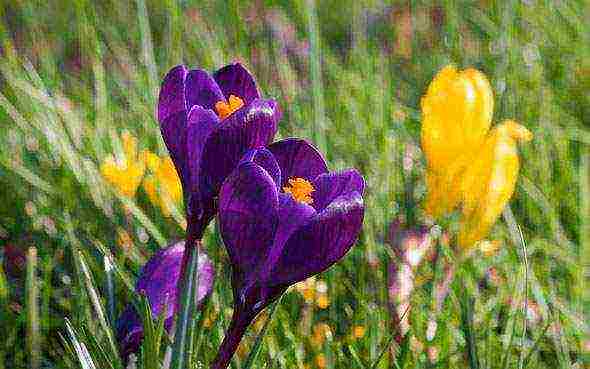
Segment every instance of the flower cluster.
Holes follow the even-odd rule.
[[[134,197],[143,180],[143,188],[151,202],[160,208],[164,216],[169,216],[173,206],[177,206],[182,200],[182,187],[174,165],[168,156],[161,157],[148,150],[138,151],[136,138],[126,131],[121,134],[122,152],[117,155],[108,155],[101,165],[99,170],[104,179],[112,185],[119,194],[129,198]]]
[[[422,146],[427,162],[427,179],[428,193],[425,206],[428,213],[436,218],[451,212],[461,203],[462,215],[461,228],[458,238],[458,244],[464,250],[470,249],[486,236],[513,194],[519,169],[519,160],[516,144],[520,141],[530,141],[533,135],[524,127],[511,120],[505,121],[491,129],[494,101],[493,92],[487,79],[484,74],[474,69],[459,71],[454,66],[447,66],[439,72],[430,85],[422,101]]]
[[[216,217],[232,270],[231,281],[234,298],[233,317],[212,368],[226,368],[246,331],[258,315],[290,287],[322,272],[344,257],[359,237],[364,217],[364,179],[355,168],[331,172],[321,153],[305,139],[291,138],[273,142],[281,116],[277,101],[263,98],[251,74],[238,62],[220,69],[212,74],[180,65],[170,70],[162,82],[157,111],[162,136],[171,158],[162,158],[145,151],[139,161],[135,140],[124,136],[124,159],[108,158],[101,169],[104,176],[126,197],[134,194],[147,166],[149,173],[143,183],[149,198],[168,215],[172,210],[170,205],[184,200],[187,222],[187,242],[176,244],[156,254],[143,269],[136,289],[148,296],[154,316],[166,310],[166,328],[170,327],[177,308],[178,282],[190,250],[201,245],[200,240],[209,223]],[[531,132],[512,121],[506,121],[491,129],[493,94],[485,75],[473,69],[458,71],[452,66],[443,69],[432,82],[422,101],[422,147],[427,159],[427,213],[437,218],[462,205],[462,226],[457,242],[465,250],[485,237],[514,191],[519,165],[516,143],[532,139]],[[400,268],[391,270],[390,293],[397,314],[408,308],[416,269],[432,248],[433,243],[427,228],[407,229],[394,222],[391,240]],[[143,330],[133,307],[128,307],[119,321],[118,338],[125,356],[137,349]],[[320,309],[329,306],[325,287],[315,288],[315,279],[298,286],[308,303],[315,300]],[[210,292],[213,281],[213,265],[204,257],[199,263],[199,302]],[[314,329],[314,339],[319,343],[332,334],[328,325]],[[365,334],[365,326],[352,326],[350,339],[361,339]],[[325,367],[325,357],[318,356],[316,365]]]
[[[247,328],[261,311],[294,284],[325,270],[344,256],[357,239],[361,229],[364,213],[363,197],[364,179],[355,169],[331,172],[320,152],[305,140],[294,138],[273,142],[281,114],[276,101],[262,98],[253,77],[241,64],[235,62],[211,74],[199,69],[190,70],[184,66],[174,67],[163,80],[158,105],[158,119],[164,140],[181,183],[181,189],[168,182],[166,195],[172,200],[184,191],[187,219],[187,248],[194,247],[194,241],[199,240],[210,221],[218,214],[219,228],[231,262],[234,299],[233,319],[212,368],[223,368],[227,366]],[[181,260],[178,246],[170,257],[166,252],[155,255],[144,269],[136,289],[146,291],[155,314],[161,311],[162,299],[176,300],[176,286]],[[130,307],[120,319],[119,339],[125,355],[137,349],[139,327]],[[163,182],[172,177],[172,164],[146,154],[146,163],[152,174]],[[154,187],[149,180],[146,185],[146,191],[152,199]],[[175,272],[165,277],[163,264]],[[172,302],[171,315],[178,306]],[[174,261],[179,267],[171,267]],[[204,288],[211,288],[206,282]]]

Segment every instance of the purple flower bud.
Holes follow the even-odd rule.
[[[174,316],[177,310],[177,283],[180,278],[183,255],[185,248],[183,240],[164,248],[153,255],[143,268],[136,284],[136,292],[145,295],[149,301],[154,320],[158,318],[163,311],[165,311],[165,327],[169,332],[174,320]],[[121,356],[126,360],[128,356],[139,348],[143,335],[143,328],[141,320],[131,303],[126,308],[117,321],[117,339],[119,343]],[[197,299],[197,304],[201,304],[204,299],[212,290],[215,274],[214,266],[202,249],[199,253],[198,269],[199,281]]]

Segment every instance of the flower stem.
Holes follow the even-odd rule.
[[[211,366],[211,369],[225,369],[227,368],[245,333],[252,319],[249,318],[240,313],[240,311],[236,311],[233,315],[232,320],[221,345],[216,358]]]

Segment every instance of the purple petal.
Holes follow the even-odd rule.
[[[170,329],[176,309],[177,285],[180,275],[185,242],[181,241],[157,252],[150,259],[143,268],[136,285],[136,292],[144,294],[148,298],[154,319],[158,318],[164,308],[166,309],[165,322],[166,329]],[[129,354],[137,350],[143,337],[143,329],[141,320],[130,304],[117,321],[117,338],[121,347],[121,353],[124,358]],[[215,271],[212,263],[204,252],[200,250],[198,263],[199,281],[197,300],[198,305],[212,291]]]
[[[291,195],[280,193],[279,196],[278,225],[276,230],[272,249],[266,259],[266,263],[265,272],[267,275],[272,271],[272,267],[280,257],[284,246],[294,232],[313,218],[316,213],[315,209],[309,205],[294,200]]]
[[[190,179],[191,183],[189,205],[188,210],[191,218],[194,216],[201,217],[204,210],[209,206],[201,203],[201,194],[199,190],[200,176],[203,148],[208,138],[215,128],[219,123],[219,118],[213,111],[196,105],[191,110],[188,116],[187,140],[188,156],[188,164],[190,171]]]
[[[182,111],[186,111],[185,100],[185,81],[188,71],[184,65],[178,65],[170,70],[165,77],[160,90],[158,106],[158,120],[161,124],[171,116],[176,114]]]
[[[260,149],[254,149],[250,150],[244,155],[240,161],[240,163],[245,162],[253,162],[257,164],[263,168],[273,179],[277,187],[281,185],[281,173],[280,168],[277,162],[271,152],[265,148]]]
[[[320,211],[330,204],[334,199],[342,195],[355,191],[362,195],[364,190],[364,179],[356,169],[349,169],[344,171],[329,173],[325,173],[320,175],[312,182],[315,190],[312,194],[314,208]]]
[[[273,285],[289,285],[295,283],[325,270],[345,255],[357,239],[362,226],[364,211],[363,199],[357,191],[340,196],[321,212],[316,215],[309,223],[299,229],[292,235],[283,248],[280,257],[273,267],[273,271],[267,282]]]
[[[212,132],[204,146],[201,170],[201,188],[207,192],[206,196],[215,197],[224,180],[234,169],[245,153],[251,149],[264,147],[271,142],[276,132],[280,113],[276,102],[272,100],[256,100],[246,108],[240,109],[222,122],[217,129]]]
[[[274,155],[281,169],[282,179],[281,188],[285,185],[290,178],[299,177],[312,181],[319,175],[328,172],[326,163],[319,151],[305,140],[293,138],[289,138],[271,144],[268,148]]]
[[[214,78],[227,100],[231,94],[242,99],[246,105],[261,97],[254,79],[251,73],[240,63],[235,63],[225,66],[214,73]]]
[[[220,88],[212,76],[205,71],[198,69],[190,71],[187,76],[185,84],[186,96],[186,102],[187,110],[190,110],[194,105],[198,105],[206,109],[214,110],[217,102],[226,100]]]
[[[189,175],[187,165],[186,139],[186,115],[184,87],[185,78],[188,72],[186,66],[180,65],[171,69],[164,79],[160,92],[158,106],[158,118],[163,139],[167,147],[183,185],[187,186],[189,179]]]
[[[278,195],[276,186],[270,175],[260,166],[251,162],[244,162],[227,178],[222,187],[219,196],[219,218],[220,232],[232,264],[236,268],[239,281],[233,281],[239,284],[248,277],[242,273],[255,273],[258,267],[272,244],[277,223]]]
[[[120,355],[126,360],[130,354],[137,351],[143,337],[143,328],[140,319],[132,305],[128,305],[117,321],[117,341],[119,342],[120,350]]]

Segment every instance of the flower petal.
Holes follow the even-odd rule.
[[[300,228],[292,235],[283,248],[280,257],[273,266],[273,270],[268,280],[269,285],[289,285],[295,283],[325,270],[344,256],[355,242],[361,230],[364,213],[363,197],[357,192],[353,192],[338,197],[327,207],[304,226]]]
[[[515,189],[520,165],[517,146],[518,141],[526,141],[531,139],[532,135],[527,129],[512,121],[506,121],[491,130],[477,157],[467,169],[462,179],[461,190],[463,206],[462,213],[461,229],[458,236],[458,244],[465,252],[473,247],[475,243],[485,238],[512,196]]]
[[[239,278],[233,282],[239,284],[249,277],[243,273],[255,273],[272,244],[277,224],[278,194],[276,186],[270,175],[260,166],[252,162],[244,162],[237,167],[224,183],[219,193],[219,218],[220,232],[232,264],[234,268],[234,277]]]
[[[245,153],[251,149],[264,147],[271,142],[276,132],[280,113],[276,102],[272,100],[260,100],[255,101],[247,107],[239,110],[226,119],[212,132],[204,146],[201,170],[201,189],[206,192],[204,196],[215,197],[224,180],[234,169]]]
[[[185,91],[184,87],[186,76],[188,72],[187,67],[180,65],[171,69],[166,76],[163,81],[159,96],[158,109],[158,118],[162,135],[171,157],[177,169],[179,175],[184,185],[188,185],[189,180],[188,176],[186,142],[186,120]]]
[[[198,69],[190,71],[187,76],[185,84],[186,104],[187,110],[190,110],[194,105],[198,105],[206,109],[214,110],[216,102],[225,101],[225,98],[220,88],[217,83],[211,75],[205,71]]]
[[[195,105],[191,110],[188,116],[187,133],[188,161],[190,172],[190,194],[188,212],[189,210],[189,217],[200,217],[205,209],[211,206],[211,205],[201,203],[201,193],[199,187],[201,172],[202,154],[206,141],[215,128],[219,123],[219,117],[211,110]]]
[[[282,177],[281,187],[285,186],[289,179],[295,177],[300,177],[312,181],[319,175],[328,172],[327,166],[325,160],[317,149],[306,141],[302,139],[291,138],[272,143],[268,148],[274,155],[281,169]]]
[[[130,354],[137,351],[143,337],[143,327],[140,319],[132,305],[128,305],[120,316],[117,322],[117,340],[119,343],[121,357],[126,361]]]
[[[178,65],[170,70],[165,77],[162,84],[159,96],[158,109],[158,120],[161,124],[171,116],[176,114],[182,111],[186,111],[185,100],[185,82],[188,71],[184,65]]]
[[[342,195],[355,191],[362,195],[364,190],[365,183],[363,178],[356,169],[350,169],[339,172],[325,173],[320,175],[312,182],[315,190],[312,195],[314,200],[312,204],[319,212],[331,203],[334,199]]]
[[[284,193],[279,193],[278,218],[278,223],[272,248],[266,258],[266,263],[264,272],[267,276],[272,272],[273,266],[281,256],[284,245],[295,231],[305,224],[316,215],[315,209],[311,206],[294,200],[292,196]]]
[[[176,309],[177,285],[181,270],[182,260],[184,252],[184,242],[180,241],[154,254],[143,268],[136,285],[136,292],[145,294],[149,301],[154,319],[158,318],[164,308],[166,309],[165,322],[166,329],[170,329]],[[121,349],[121,353],[124,359],[132,352],[137,350],[143,337],[143,330],[141,320],[130,304],[117,321],[117,336]],[[196,301],[199,303],[211,292],[215,273],[213,265],[205,253],[201,251],[199,255],[198,267],[199,277],[199,287]]]
[[[240,63],[236,63],[225,66],[214,73],[214,78],[227,100],[231,94],[242,99],[246,105],[261,97],[254,79],[251,73]]]
[[[240,163],[245,162],[253,162],[257,164],[267,171],[267,172],[273,179],[277,187],[281,185],[281,173],[280,168],[277,162],[271,152],[265,148],[260,149],[254,149],[250,150],[244,155],[240,161]]]

